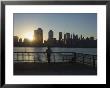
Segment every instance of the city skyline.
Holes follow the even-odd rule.
[[[33,40],[31,40],[28,38],[24,37],[24,40],[23,38],[16,35],[13,37],[18,37],[18,40],[17,40],[19,43],[19,40],[23,42],[24,42],[25,39],[29,41],[30,42],[41,41],[39,42],[44,43],[44,41],[48,41],[50,39],[55,39],[59,41],[60,40],[67,38],[68,39],[74,39],[76,36],[78,40],[83,40],[81,39],[85,40],[88,39],[93,38],[93,40],[98,40],[94,38],[94,36],[87,37],[89,36],[85,37],[81,35],[83,34],[80,35],[73,33],[66,32],[64,35],[61,31],[59,32],[58,33],[58,39],[55,37],[54,36],[54,31],[53,30],[49,30],[47,36],[48,36],[47,40],[44,40],[43,37],[43,32],[42,28],[37,28],[37,29],[32,32],[34,32],[33,35]]]
[[[24,41],[23,39],[18,37],[19,36],[13,36],[14,40],[14,46],[20,47],[24,46],[24,47],[28,46],[35,47],[33,46],[37,46],[41,47],[40,46],[44,47],[48,46],[55,47],[82,47],[82,48],[86,47],[90,48],[97,47],[97,40],[94,39],[94,37],[88,37],[84,38],[84,36],[80,35],[80,36],[74,33],[72,34],[73,33],[68,33],[68,32],[64,34],[63,35],[61,31],[59,33],[59,39],[57,39],[54,37],[54,33],[53,30],[49,30],[48,35],[48,39],[43,41],[43,32],[42,28],[38,28],[37,30],[34,30],[34,34],[33,39],[34,37],[33,41],[31,41],[27,38],[24,38]],[[64,38],[63,36],[64,35]]]
[[[32,38],[34,34],[34,32],[33,31],[40,27],[41,28],[43,29],[43,41],[48,39],[48,32],[49,30],[53,30],[54,34],[53,38],[54,37],[58,39],[59,37],[59,32],[62,32],[64,34],[68,32],[69,33],[73,33],[84,36],[85,37],[92,37],[97,38],[97,14],[93,13],[56,13],[58,14],[52,13],[15,13],[14,16],[14,36],[16,36],[16,35],[20,37],[21,38],[25,38],[30,36],[30,38]]]

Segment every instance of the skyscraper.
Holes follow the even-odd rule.
[[[64,44],[66,44],[66,34],[64,34]]]
[[[75,34],[73,32],[73,41],[75,38]]]
[[[66,33],[66,39],[70,39],[70,33]]]
[[[24,43],[27,44],[30,42],[28,38],[24,38]]]
[[[43,42],[43,30],[40,28],[36,29],[38,30],[34,30],[34,40],[36,44],[42,44]]]
[[[82,34],[80,38],[82,40],[83,39],[82,36]]]
[[[18,36],[14,36],[13,39],[14,39],[14,43],[18,43]]]
[[[90,37],[90,40],[94,40],[94,37]]]
[[[61,41],[62,37],[62,32],[59,32],[59,41]]]
[[[72,33],[71,35],[71,40],[72,38]]]
[[[13,39],[14,43],[13,41],[14,45],[14,46],[18,45],[18,36],[13,36]]]
[[[22,38],[20,38],[19,41],[19,43],[22,43]]]
[[[53,37],[53,31],[51,29],[48,33],[48,39],[52,39]]]
[[[78,40],[78,34],[76,34],[76,40]]]

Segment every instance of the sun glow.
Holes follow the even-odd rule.
[[[31,41],[33,41],[33,32],[27,32],[24,37],[30,40]]]

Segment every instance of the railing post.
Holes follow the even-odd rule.
[[[21,55],[22,59],[23,57],[22,56],[22,52]]]
[[[95,59],[93,55],[93,68],[95,68]]]
[[[26,58],[26,53],[24,53],[24,58],[23,62],[25,62]]]
[[[85,55],[86,54],[82,54],[83,56],[83,65],[85,62],[84,61]]]
[[[22,52],[23,56],[23,61],[25,61],[25,54],[23,53]]]
[[[35,62],[35,54],[34,56],[34,64]]]
[[[90,64],[91,62],[92,56],[89,60],[89,65],[92,65]]]
[[[72,62],[76,63],[76,57],[77,59],[76,54],[76,52],[73,52],[74,56],[73,58],[72,56]]]
[[[64,60],[64,55],[62,60],[63,62]]]
[[[17,54],[17,62],[18,60],[18,52]]]
[[[29,63],[29,53],[27,53],[27,60]]]
[[[54,64],[56,60],[55,59],[55,53],[54,56]]]

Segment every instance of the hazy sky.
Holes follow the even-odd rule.
[[[72,33],[78,34],[80,36],[81,34],[85,37],[89,36],[88,37],[92,36],[96,38],[97,34],[97,14],[95,13],[14,13],[14,35],[16,35],[23,38],[26,37],[25,35],[30,33],[32,35],[36,29],[40,27],[41,28],[43,29],[43,35],[44,39],[47,39],[48,37],[48,32],[49,30],[53,30],[54,32],[54,37],[58,39],[59,36],[58,35],[59,32],[62,32],[63,34],[67,32]]]

